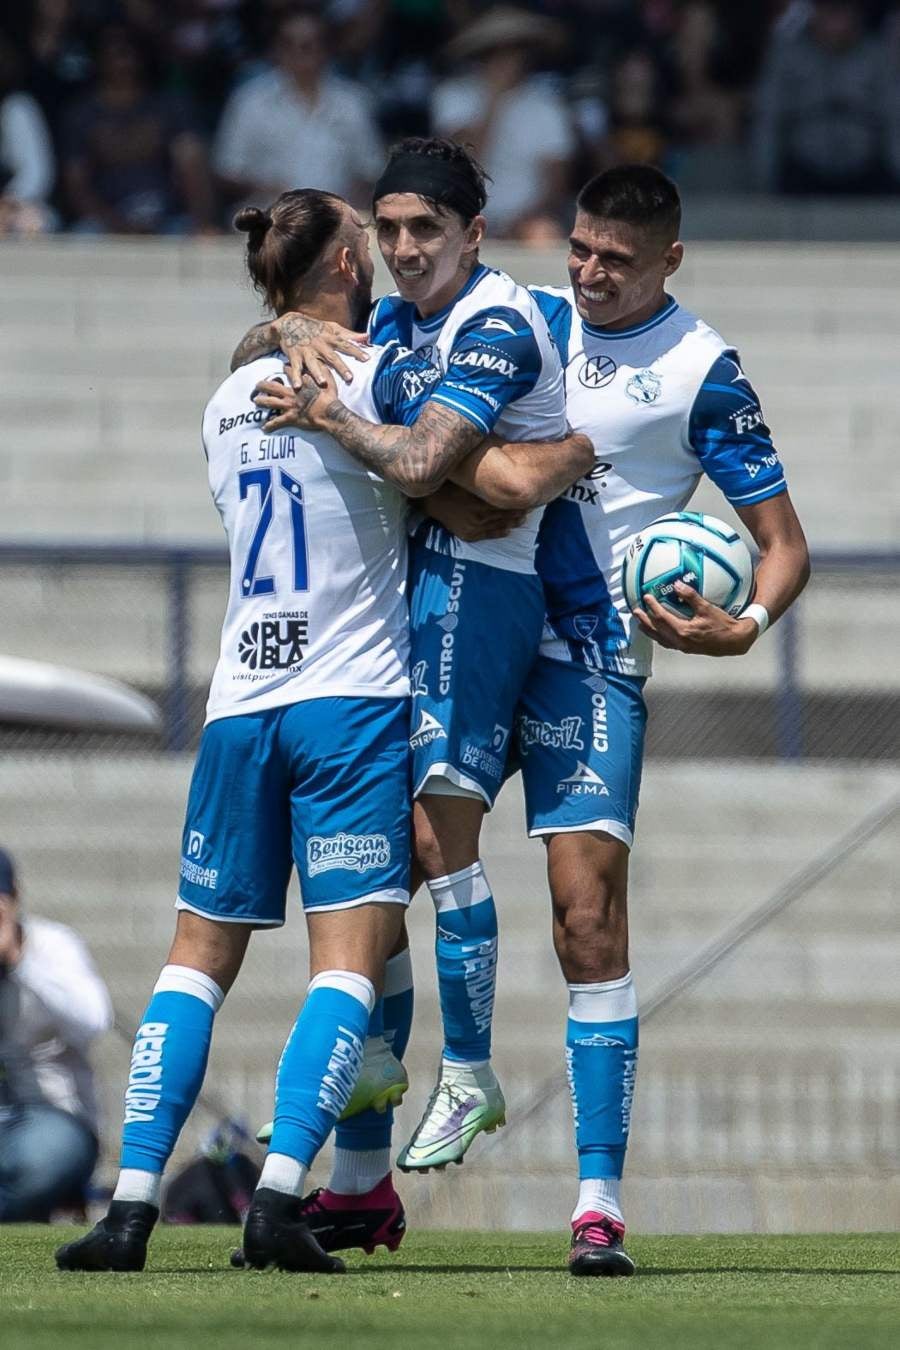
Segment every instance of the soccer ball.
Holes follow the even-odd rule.
[[[667,609],[682,618],[690,618],[694,612],[677,595],[673,587],[679,580],[695,589],[707,600],[736,618],[744,608],[752,595],[754,578],[753,565],[749,550],[738,533],[726,523],[712,516],[696,512],[682,512],[660,517],[634,537],[627,548],[622,571],[623,592],[630,608],[643,607],[643,597],[650,593]]]

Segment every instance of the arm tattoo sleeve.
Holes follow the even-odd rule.
[[[358,460],[412,497],[426,496],[437,488],[452,470],[483,438],[483,432],[464,417],[434,402],[428,404],[416,422],[410,427],[373,424],[350,411],[336,398],[327,408],[325,428]]]

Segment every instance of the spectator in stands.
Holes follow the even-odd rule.
[[[530,222],[535,216],[556,219],[567,204],[575,140],[569,112],[562,98],[531,72],[539,53],[559,52],[564,36],[558,25],[538,15],[512,7],[501,6],[492,9],[464,29],[447,48],[452,63],[471,66],[471,72],[446,81],[437,87],[432,106],[434,133],[469,144],[492,178],[487,218],[494,234],[530,233]]]
[[[60,147],[59,140],[63,109],[70,104],[74,96],[82,92],[91,75],[91,55],[85,35],[85,27],[77,0],[34,0],[33,4],[19,7],[8,33],[21,53],[26,76],[26,88],[37,100],[47,120],[57,155]]]
[[[92,1174],[98,1151],[98,1125],[92,1072],[87,1053],[91,1042],[112,1025],[109,995],[82,941],[70,928],[43,919],[22,917],[12,858],[0,848],[0,1222],[47,1222],[53,1210],[79,1200]]]
[[[885,192],[900,185],[900,92],[888,49],[866,30],[861,6],[852,0],[813,0],[809,20],[799,33],[784,33],[772,44],[759,87],[754,143],[759,183],[764,190],[789,193],[862,194]]]
[[[596,173],[618,165],[639,163],[660,166],[665,163],[669,140],[664,109],[662,76],[658,63],[649,49],[636,49],[625,54],[611,71],[607,134],[594,148],[592,171]]]
[[[329,74],[329,51],[325,22],[320,14],[303,10],[286,11],[275,23],[271,49],[274,69],[237,89],[225,107],[214,147],[214,165],[225,191],[234,199],[264,204],[290,188],[314,187],[336,193],[359,205],[368,204],[369,192],[384,155],[364,90],[353,82]]]
[[[54,217],[47,203],[55,177],[55,164],[51,140],[44,117],[36,100],[21,88],[21,64],[17,53],[10,43],[0,34],[0,236],[37,234],[52,227]]]
[[[208,232],[215,228],[214,204],[204,145],[183,102],[160,91],[152,77],[149,52],[128,28],[117,24],[101,28],[97,43],[97,75],[92,91],[70,109],[65,126],[65,183],[76,229],[92,232],[145,233]]]

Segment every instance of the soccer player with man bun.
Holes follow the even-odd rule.
[[[282,361],[268,356],[230,375],[208,404],[202,424],[210,488],[228,537],[231,559],[230,594],[184,826],[175,940],[137,1031],[126,1095],[120,1174],[108,1213],[89,1234],[58,1249],[57,1264],[64,1270],[140,1270],[158,1213],[162,1173],[203,1082],[215,1016],[239,970],[253,928],[281,926],[292,864],[299,870],[310,941],[310,986],[278,1067],[272,1143],[244,1227],[244,1258],[252,1266],[334,1273],[344,1265],[321,1247],[303,1212],[301,1197],[307,1171],[338,1117],[349,1108],[383,1104],[404,1075],[381,1046],[382,1092],[377,1074],[353,1104],[367,1036],[378,1034],[376,1001],[387,976],[395,1002],[409,985],[389,959],[409,897],[409,714],[406,497],[321,434],[268,434],[252,393],[260,378],[281,379]],[[248,235],[247,265],[253,279],[276,314],[301,304],[320,317],[353,329],[370,307],[373,270],[366,231],[346,202],[328,193],[306,190],[285,193],[266,211],[248,207],[235,221]],[[428,386],[428,365],[394,343],[373,350],[371,362],[342,393],[348,406],[369,417],[410,421]],[[394,1246],[403,1234],[402,1210],[395,1206],[379,1224],[378,1239]],[[440,455],[429,454],[427,483],[440,481]]]

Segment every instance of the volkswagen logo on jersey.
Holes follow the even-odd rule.
[[[645,369],[636,373],[628,382],[626,386],[626,393],[635,403],[642,404],[654,403],[661,393],[661,380],[651,369]]]
[[[579,382],[587,388],[594,389],[601,388],[611,383],[617,373],[617,365],[611,357],[605,355],[593,356],[585,361],[579,372]]]

